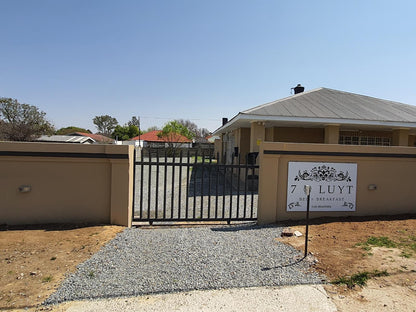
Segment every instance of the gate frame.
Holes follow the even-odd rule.
[[[254,162],[254,164],[249,164],[249,158],[247,158],[245,164],[240,164],[240,158],[233,155],[232,159],[238,159],[238,164],[224,164],[225,157],[222,158],[222,164],[217,154],[217,163],[211,162],[214,159],[212,151],[207,155],[203,152],[199,155],[197,149],[191,157],[190,151],[193,149],[187,149],[187,154],[185,159],[181,150],[179,156],[173,156],[173,163],[166,162],[167,158],[166,149],[144,148],[140,148],[140,161],[137,161],[137,151],[135,147],[134,152],[132,217],[132,222],[147,222],[151,225],[155,222],[196,222],[219,221],[225,221],[229,224],[233,221],[257,221],[257,217],[254,216],[254,195],[258,193],[258,180],[257,183],[257,192],[253,188],[254,178],[249,179],[249,177],[258,177],[259,170],[260,166]],[[203,178],[204,167],[208,167],[210,172],[215,168],[217,172],[216,177],[217,186],[215,188],[215,195],[195,195],[195,189],[194,191],[193,212],[191,217],[188,213],[189,203],[189,197],[186,198],[186,218],[180,217],[181,207],[178,207],[178,211],[179,217],[173,218],[174,202],[175,193],[172,188],[171,208],[170,218],[166,217],[166,188],[167,184],[166,177],[168,167],[172,167],[172,183],[175,178],[175,167],[183,168],[187,166],[187,180],[185,191],[188,192],[191,182],[189,179],[189,169],[199,165],[202,166],[202,173],[201,190],[204,186],[204,176]],[[151,170],[152,166],[156,166],[156,193],[159,187],[159,169],[162,165],[165,169],[164,174],[165,178],[164,185],[163,207],[164,217],[158,217],[159,206],[156,207],[156,217],[149,217],[151,209],[150,204],[151,181],[152,179]],[[228,184],[231,191],[231,195],[222,195],[223,204],[220,210],[222,216],[218,216],[218,187],[219,171],[224,170],[224,184],[222,188],[224,194],[227,188],[226,184],[227,169],[231,169],[231,178]],[[144,208],[143,205],[143,170],[144,166],[149,166],[149,171],[148,176],[149,180],[147,217],[143,217]],[[140,216],[135,216],[136,200],[136,190],[137,166],[141,166],[140,175],[140,199],[139,206]],[[208,210],[208,217],[202,217],[204,209],[203,206],[203,198],[208,196],[208,206],[205,211]],[[211,196],[215,196],[215,217],[210,217],[211,207]],[[228,214],[228,217],[225,216],[225,196],[231,196]],[[199,212],[200,218],[196,218],[196,198],[201,197],[201,204]],[[233,193],[233,177],[235,177],[234,170],[237,170],[237,194]],[[243,217],[239,217],[240,205],[240,196],[244,196],[244,202],[243,207],[244,213]],[[249,216],[246,216],[247,202],[247,196],[251,196],[251,206]],[[165,162],[160,162],[159,150],[165,150]],[[143,161],[144,150],[149,150],[149,161]],[[210,175],[208,182],[209,193],[211,193],[212,180]],[[152,160],[151,153],[152,150],[156,150],[156,159]],[[242,169],[245,169],[244,178],[244,182],[240,181]],[[236,217],[232,217],[233,209],[236,209],[237,213]],[[248,190],[248,181],[251,181],[252,190]],[[244,183],[244,193],[241,193],[240,187]],[[183,188],[179,186],[179,200]],[[202,163],[198,163],[198,157],[202,157]],[[156,206],[159,202],[158,194],[156,197]],[[194,158],[194,163],[190,162],[190,157]],[[236,207],[233,206],[234,201],[238,202]],[[231,197],[238,195],[236,200]],[[182,173],[182,169],[179,173],[181,179]],[[189,160],[184,164],[183,159]],[[205,162],[208,155],[209,162]],[[194,187],[197,185],[194,179]],[[179,162],[174,161],[179,158]]]

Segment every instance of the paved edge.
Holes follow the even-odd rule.
[[[335,312],[337,308],[325,291],[323,285],[298,285],[294,286],[262,287],[225,289],[219,290],[198,290],[186,292],[151,295],[146,295],[135,297],[130,297],[84,301],[79,301],[64,303],[54,307],[52,311],[79,312],[110,311],[142,311],[146,312],[161,311],[237,311],[241,312],[262,311],[298,311],[296,312],[305,311]]]

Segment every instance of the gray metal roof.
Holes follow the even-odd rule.
[[[76,136],[58,135],[46,136],[48,135],[44,135],[35,140],[45,142],[49,142],[70,143],[76,143],[85,144],[92,143],[96,142],[92,138],[80,136]]]
[[[291,117],[324,118],[367,120],[380,121],[416,122],[416,106],[409,105],[387,100],[325,88],[321,88],[297,94],[293,96],[268,103],[240,112],[243,114],[284,116]]]
[[[324,88],[318,88],[258,106],[241,112],[235,116],[225,125],[216,130],[213,134],[220,134],[241,127],[248,127],[252,121],[264,121],[270,126],[282,125],[283,126],[299,126],[308,124],[317,126],[332,123],[344,125],[356,125],[376,127],[389,127],[393,128],[404,127],[416,129],[416,106],[401,103],[347,92]]]

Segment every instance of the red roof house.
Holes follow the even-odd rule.
[[[192,141],[186,137],[177,133],[172,133],[167,136],[169,137],[165,137],[159,136],[162,131],[160,130],[154,130],[156,131],[151,131],[135,137],[130,140],[133,141],[139,141],[144,143],[139,145],[142,145],[140,146],[159,145],[165,145],[170,143],[174,143],[179,144],[182,146],[187,146],[191,147]]]

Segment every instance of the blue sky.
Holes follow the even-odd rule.
[[[198,125],[212,131],[220,126],[222,117],[232,117],[242,110],[290,95],[290,88],[301,82],[307,90],[324,87],[362,94],[416,105],[416,17],[416,1],[348,1],[212,0],[208,1],[190,0],[112,0],[0,0],[0,96],[15,98],[22,102],[38,106],[56,127],[78,126],[96,130],[92,122],[93,116],[109,114],[123,124],[133,116],[140,116],[143,129],[179,118],[190,119]]]

